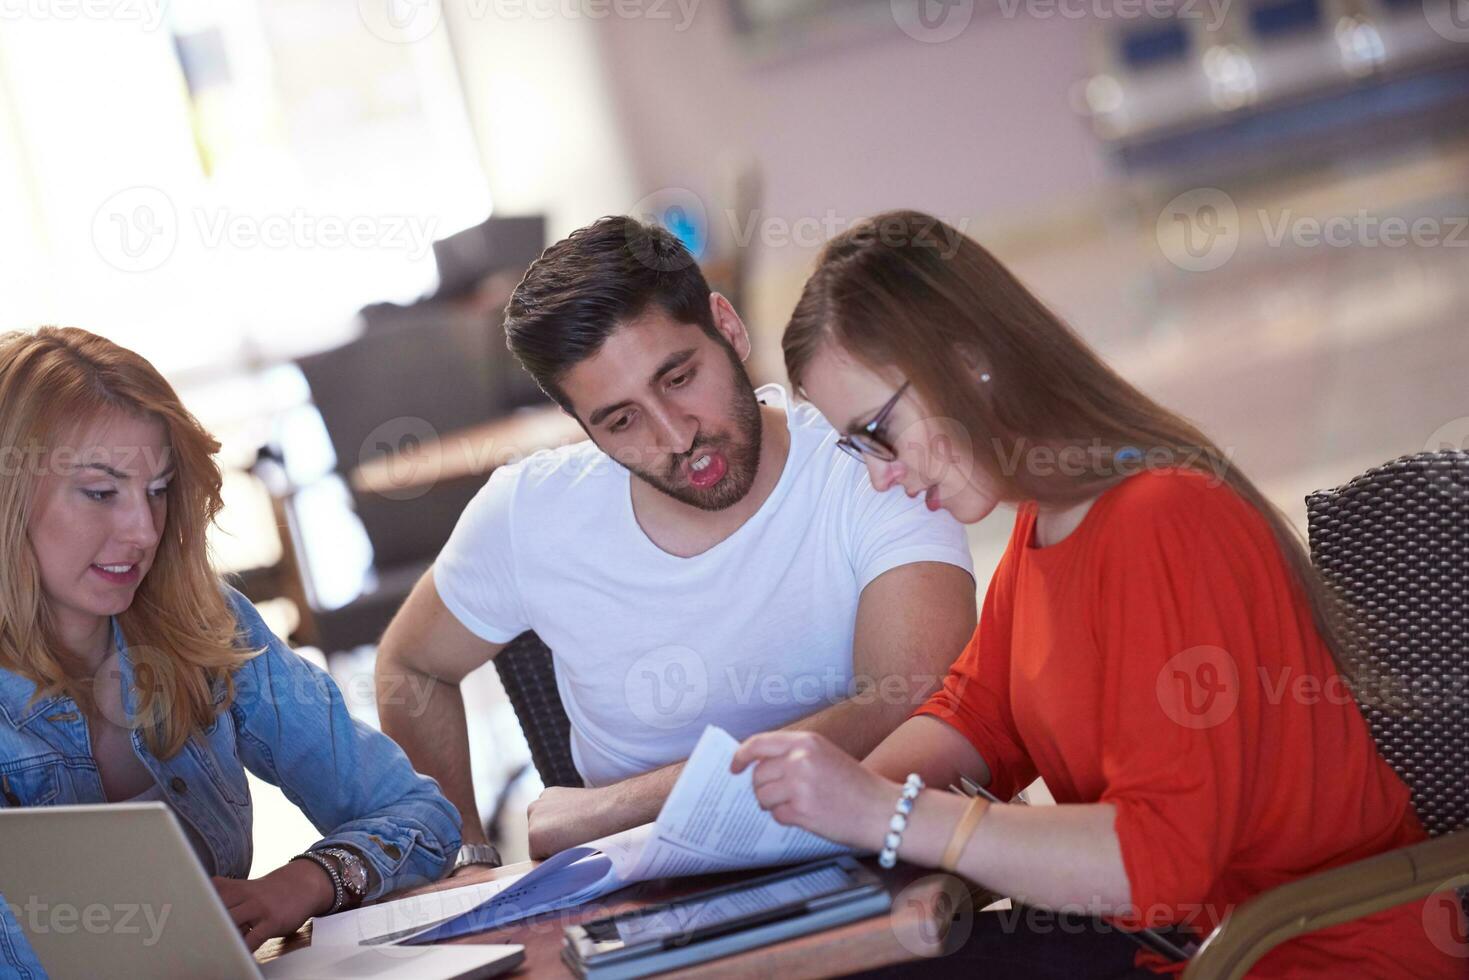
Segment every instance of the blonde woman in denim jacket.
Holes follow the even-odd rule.
[[[182,406],[172,388],[144,358],[85,330],[51,328],[0,335],[0,581],[0,806],[13,807],[157,800],[170,806],[250,948],[295,930],[306,920],[443,874],[460,845],[460,817],[432,779],[416,773],[395,742],[350,717],[340,692],[326,674],[297,656],[267,628],[248,600],[220,584],[209,565],[205,533],[221,506],[217,443]],[[324,836],[303,855],[261,878],[246,880],[252,861],[252,811],[245,769],[281,787]],[[25,939],[10,897],[0,907],[0,974],[44,977]],[[338,890],[328,866],[356,887]]]

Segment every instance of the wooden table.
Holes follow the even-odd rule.
[[[883,880],[894,901],[890,913],[697,965],[665,976],[711,978],[779,977],[783,980],[843,975],[902,961],[942,955],[951,924],[973,906],[970,887],[956,877],[906,865],[883,871],[871,860],[863,862]],[[700,890],[753,877],[771,869],[641,883],[577,908],[548,913],[498,929],[448,941],[454,943],[479,944],[511,943],[525,946],[525,961],[513,976],[558,977],[573,976],[560,957],[566,927],[583,921],[680,897]],[[426,893],[529,871],[536,862],[527,862],[498,869],[472,868],[460,876],[392,897]],[[263,963],[310,943],[310,924],[294,936],[266,943],[255,955]]]

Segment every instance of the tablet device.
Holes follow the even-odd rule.
[[[567,928],[563,958],[577,976],[598,980],[638,977],[701,962],[888,911],[891,901],[878,877],[848,856],[816,861],[743,882],[712,889],[669,902],[598,919]]]

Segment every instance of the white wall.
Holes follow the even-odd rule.
[[[924,43],[907,36],[892,22],[874,24],[854,38],[761,60],[741,49],[722,4],[703,0],[682,31],[678,20],[609,19],[602,34],[619,112],[644,191],[671,185],[712,191],[728,158],[758,158],[765,177],[766,208],[789,219],[832,211],[846,221],[887,208],[905,205],[956,218],[1050,208],[1093,189],[1101,172],[1087,123],[1070,109],[1068,95],[1073,82],[1084,75],[1088,21],[1004,16],[997,10],[979,11],[957,37],[940,43]]]
[[[132,20],[10,19],[0,26],[0,76],[4,80],[13,139],[0,166],[0,220],[6,227],[0,247],[0,328],[17,328],[57,322],[90,327],[167,362],[168,349],[181,324],[167,322],[166,311],[147,316],[149,291],[166,288],[185,295],[193,289],[188,269],[176,262],[149,278],[121,269],[109,249],[120,229],[109,226],[99,210],[120,191],[192,183],[197,167],[180,79],[167,33]],[[144,207],[166,199],[155,190],[137,190],[137,204]],[[130,202],[125,201],[121,216],[132,213]]]
[[[689,0],[696,4],[689,19],[609,18],[600,33],[618,115],[636,170],[640,196],[668,187],[688,189],[705,202],[713,241],[744,217],[729,215],[728,172],[746,161],[758,161],[764,194],[751,262],[753,283],[743,311],[757,338],[752,364],[756,377],[784,380],[777,339],[822,240],[863,217],[894,206],[925,209],[959,225],[994,248],[994,229],[1051,219],[1093,207],[1106,172],[1087,122],[1071,109],[1071,87],[1086,74],[1086,44],[1091,21],[1003,15],[999,9],[978,10],[958,36],[940,43],[919,42],[884,16],[832,43],[792,44],[778,57],[758,57],[742,47],[719,0]]]
[[[453,0],[443,8],[464,86],[470,118],[489,179],[495,211],[502,214],[547,213],[549,239],[554,240],[600,216],[627,210],[636,197],[630,163],[615,119],[595,31],[598,22],[576,17],[546,16],[532,6],[512,3],[489,4],[486,0]]]

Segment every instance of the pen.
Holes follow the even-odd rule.
[[[985,788],[962,774],[959,776],[960,786],[950,786],[951,791],[958,793],[967,797],[981,796],[993,803],[1000,803],[1004,802]],[[1011,803],[1024,805],[1025,801],[1018,793]]]

